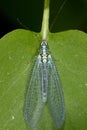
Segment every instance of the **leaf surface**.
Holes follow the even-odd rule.
[[[27,87],[26,86],[28,77],[29,77],[30,68],[32,65],[35,56],[37,56],[39,52],[39,49],[41,41],[41,37],[40,33],[37,33],[25,30],[19,29],[18,29],[9,33],[3,37],[0,41],[0,130],[27,130],[29,129],[25,122],[23,112],[24,103],[25,95]],[[62,83],[62,87],[63,89],[65,102],[66,114],[65,122],[61,130],[86,130],[87,126],[87,93],[87,34],[77,30],[71,30],[67,31],[58,33],[49,33],[47,43],[48,41],[49,49],[50,51],[55,60],[56,65],[58,68],[58,72],[59,72]],[[44,109],[43,114],[37,128],[37,130],[58,130],[55,126],[51,116],[50,117],[50,112],[46,104],[45,108]]]

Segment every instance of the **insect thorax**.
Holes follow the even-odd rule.
[[[44,40],[41,44],[40,54],[41,56],[41,62],[43,63],[47,63],[48,59],[48,54],[49,56],[48,51],[48,49],[47,44]]]

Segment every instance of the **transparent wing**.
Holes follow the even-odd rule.
[[[31,72],[30,81],[29,79],[28,87],[25,99],[24,109],[24,113],[25,119],[27,122],[29,126],[29,127],[33,128],[37,126],[35,125],[37,125],[39,120],[42,113],[44,104],[42,100],[41,84],[41,71],[42,67],[41,69],[41,64],[39,59],[38,56],[34,64],[33,68]]]
[[[65,115],[64,102],[63,94],[60,81],[59,76],[57,72],[56,66],[55,65],[50,55],[48,57],[48,100],[49,108],[51,112],[51,114],[55,123],[58,128],[60,128],[62,125],[63,124]]]

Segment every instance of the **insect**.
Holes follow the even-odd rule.
[[[49,53],[48,47],[46,41],[42,41],[40,49],[40,52],[36,59],[33,67],[32,72],[28,86],[28,88],[25,99],[24,109],[24,113],[25,119],[28,124],[30,128],[35,128],[37,125],[39,121],[43,111],[45,105],[47,101],[52,117],[57,128],[60,128],[62,125],[64,121],[65,114],[64,101],[63,93],[62,91],[61,84],[57,70],[54,62],[50,54]]]

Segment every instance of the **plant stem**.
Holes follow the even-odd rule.
[[[42,26],[41,30],[42,34],[42,40],[46,40],[47,39],[47,35],[49,30],[49,10],[50,0],[44,0],[44,10],[43,15]]]

